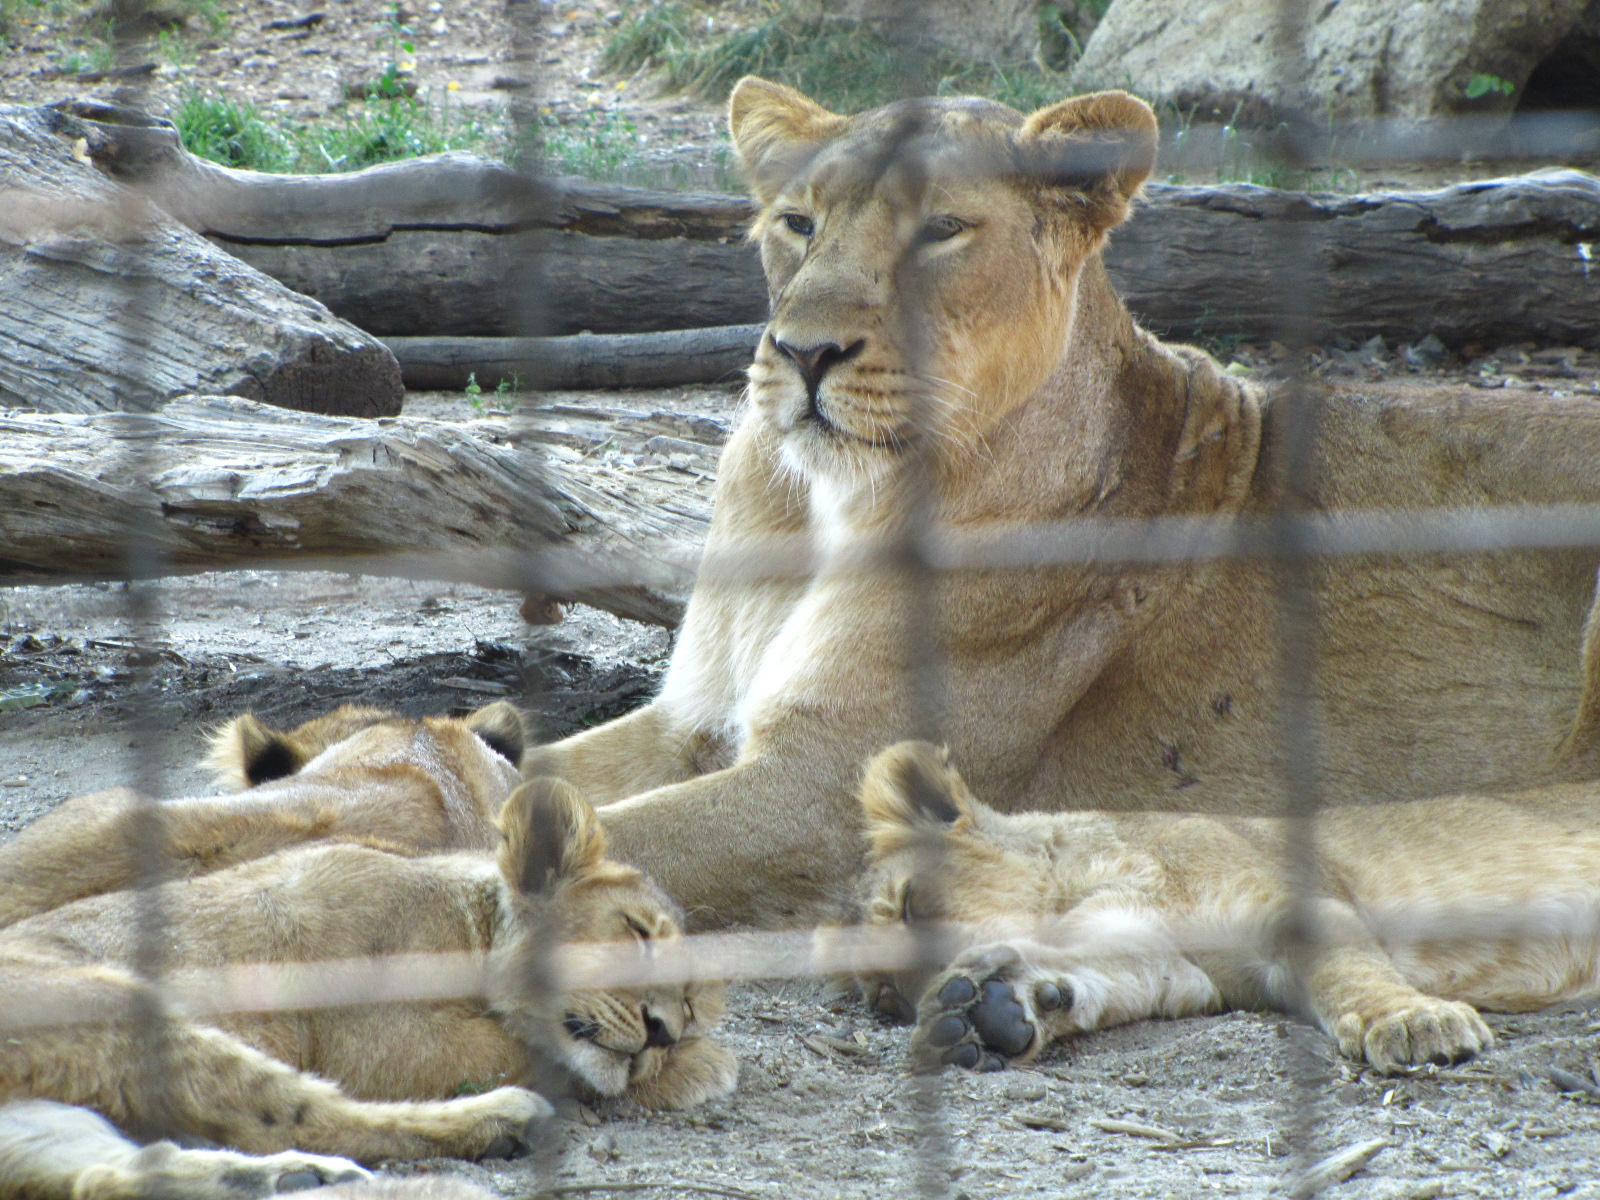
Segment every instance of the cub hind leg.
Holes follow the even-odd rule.
[[[222,1030],[180,1018],[167,1019],[156,1042],[126,1018],[59,1026],[46,1023],[55,1011],[89,1016],[130,1013],[137,999],[153,1000],[135,977],[108,967],[31,969],[25,960],[4,964],[0,1013],[38,1012],[43,996],[50,1006],[30,1027],[0,1042],[0,1101],[38,1097],[93,1108],[123,1127],[165,1129],[255,1154],[299,1150],[364,1162],[438,1156],[471,1158],[514,1157],[531,1150],[532,1125],[551,1111],[546,1101],[525,1089],[507,1086],[476,1096],[444,1101],[368,1102],[349,1098],[333,1084],[277,1061]],[[138,1069],[152,1043],[162,1055],[158,1070]]]
[[[139,882],[140,861],[135,853],[141,816],[157,818],[168,867],[177,878],[202,874],[243,863],[310,840],[345,833],[332,807],[271,796],[264,800],[247,795],[166,800],[152,806],[131,789],[119,788],[71,798],[0,846],[0,929],[83,898],[129,889]]]
[[[188,1150],[164,1141],[142,1147],[127,1139],[104,1118],[87,1109],[45,1100],[26,1100],[0,1106],[0,1180],[5,1180],[7,1195],[26,1200],[129,1200],[158,1196],[180,1196],[188,1200],[248,1200],[330,1184],[351,1183],[371,1179],[370,1174],[350,1160],[289,1151],[259,1158],[224,1150]]]

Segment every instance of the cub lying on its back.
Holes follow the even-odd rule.
[[[255,1195],[282,1186],[285,1175],[326,1181],[354,1164],[285,1153],[299,1151],[367,1162],[390,1158],[503,1156],[525,1146],[523,1128],[549,1106],[524,1087],[531,1049],[557,1059],[591,1093],[628,1096],[649,1107],[683,1108],[731,1090],[737,1069],[732,1055],[703,1032],[721,1013],[720,987],[671,983],[573,992],[556,1002],[525,987],[544,938],[647,948],[681,936],[672,904],[636,870],[605,858],[605,838],[588,804],[566,784],[541,778],[515,789],[499,813],[500,859],[475,853],[413,858],[353,843],[304,846],[161,888],[156,901],[165,917],[165,967],[174,973],[252,963],[314,963],[376,955],[467,954],[487,968],[484,998],[215,1016],[207,1021],[174,1014],[164,1025],[160,1074],[140,1069],[145,1044],[123,1014],[160,1001],[132,971],[139,944],[140,900],[127,891],[84,899],[0,930],[0,1068],[0,1101],[52,1100],[95,1109],[123,1127],[161,1128],[280,1160],[241,1167],[237,1155],[164,1149],[156,1162],[124,1164],[134,1175],[85,1190],[81,1176],[97,1169],[73,1139],[108,1145],[103,1125],[62,1119],[54,1110],[0,1109],[0,1163],[26,1196],[145,1195],[159,1182],[182,1178],[184,1196],[241,1195],[228,1180],[259,1177]],[[85,1019],[59,1024],[63,1011]]]
[[[1600,783],[1564,785],[1498,797],[1463,796],[1324,811],[1316,828],[1320,885],[1312,908],[1324,944],[1297,991],[1286,928],[1293,898],[1284,881],[1284,821],[1148,812],[998,813],[974,799],[944,752],[924,743],[900,743],[872,760],[861,793],[871,850],[859,891],[864,919],[873,925],[925,919],[960,923],[962,947],[949,968],[930,977],[862,978],[869,1001],[885,1012],[910,1015],[904,996],[917,997],[915,1046],[933,1060],[987,1071],[1030,1060],[1054,1039],[1146,1018],[1268,1007],[1301,1013],[1335,1038],[1342,1053],[1388,1071],[1467,1058],[1491,1045],[1492,1034],[1474,1009],[1524,1011],[1600,994],[1600,945],[1592,932],[1493,929],[1493,923],[1556,911],[1570,918],[1600,912]],[[1460,918],[1459,927],[1402,936],[1407,918]],[[1491,932],[1473,934],[1473,917],[1483,918]]]
[[[227,722],[212,736],[209,762],[235,794],[175,799],[161,802],[162,834],[171,870],[179,876],[197,875],[245,862],[308,841],[357,838],[399,853],[421,854],[460,849],[493,850],[498,843],[494,816],[518,782],[526,735],[520,713],[502,700],[462,718],[406,718],[385,710],[347,705],[285,733],[271,731],[249,714]],[[133,823],[142,801],[124,788],[72,798],[0,847],[0,927],[78,899],[131,887],[138,877]]]

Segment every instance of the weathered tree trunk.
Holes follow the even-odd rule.
[[[736,379],[749,364],[763,327],[757,324],[649,333],[601,335],[586,334],[555,338],[491,338],[425,337],[383,339],[400,363],[405,386],[416,389],[461,389],[471,380],[486,391],[502,384],[557,390],[669,386]]]
[[[626,617],[672,626],[680,619],[693,564],[708,522],[718,423],[647,414],[558,411],[530,417],[456,424],[408,418],[378,422],[294,414],[237,397],[180,398],[154,413],[89,415],[0,412],[0,583],[25,577],[123,577],[131,537],[144,538],[156,569],[175,573],[231,566],[310,566],[464,580],[592,603]],[[618,438],[638,442],[642,464],[631,468],[578,460],[587,447]],[[588,568],[616,562],[618,586],[563,586],[559,572],[576,557]]]
[[[176,395],[199,390],[239,395],[298,410],[372,416],[396,414],[404,395],[397,363],[382,343],[217,248],[95,170],[83,152],[95,128],[60,112],[0,106],[0,408],[22,406],[77,413],[150,408]]]
[[[386,335],[500,336],[525,329],[521,295],[506,264],[543,252],[539,288],[549,333],[633,332],[761,322],[766,318],[766,292],[755,250],[742,239],[751,207],[742,197],[657,192],[558,179],[534,202],[530,185],[500,164],[458,153],[330,177],[263,176],[204,164],[182,152],[172,131],[145,120],[146,128],[105,123],[101,146],[89,150],[112,173],[145,181],[155,199],[192,227],[367,329]],[[1236,333],[1258,338],[1278,335],[1286,307],[1276,265],[1293,252],[1310,270],[1294,287],[1296,305],[1309,296],[1314,339],[1386,337],[1410,341],[1432,332],[1448,343],[1538,341],[1600,345],[1600,180],[1581,172],[1558,170],[1425,192],[1308,196],[1245,185],[1151,187],[1132,220],[1113,235],[1106,260],[1133,312],[1171,336]],[[507,238],[521,239],[514,255],[497,252]],[[534,211],[537,232],[514,217]]]

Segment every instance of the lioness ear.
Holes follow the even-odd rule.
[[[907,742],[888,747],[873,759],[866,770],[860,793],[869,838],[875,855],[882,856],[920,838],[943,835],[971,824],[973,800],[958,772],[950,765],[947,750],[924,742]]]
[[[1090,221],[1100,230],[1109,229],[1127,217],[1129,202],[1154,168],[1158,128],[1154,111],[1143,101],[1123,91],[1107,91],[1072,98],[1032,113],[1016,135],[1024,174],[1038,183],[1082,194],[1090,203]]]
[[[526,745],[526,728],[522,713],[513,705],[503,700],[494,702],[475,711],[465,718],[465,724],[495,752],[515,766],[520,766]]]
[[[793,88],[748,75],[734,87],[729,100],[729,125],[731,138],[755,197],[762,204],[771,203],[786,182],[816,149],[843,126],[847,118],[832,113]]]
[[[285,735],[266,728],[253,714],[247,713],[229,721],[217,729],[209,738],[210,748],[204,763],[228,786],[240,790],[292,775],[308,761],[304,752]]]
[[[515,891],[526,897],[545,896],[598,866],[605,856],[606,837],[590,804],[570,783],[550,777],[539,777],[517,787],[506,800],[496,821],[502,837],[499,864],[502,874]]]

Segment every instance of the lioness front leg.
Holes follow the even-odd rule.
[[[1319,955],[1307,978],[1307,1001],[1315,1020],[1336,1040],[1342,1053],[1388,1074],[1425,1064],[1445,1065],[1470,1058],[1492,1046],[1493,1034],[1472,1005],[1424,994],[1402,976],[1385,950],[1372,938],[1354,910],[1343,904],[1328,904],[1322,910],[1328,947]]]
[[[1221,994],[1203,971],[1180,955],[1165,952],[1159,930],[1131,928],[1127,953],[1097,953],[1092,947],[1077,952],[1020,938],[973,947],[933,980],[920,1004],[912,1043],[913,1061],[924,1066],[943,1064],[989,1072],[1032,1060],[1051,1042],[1073,1034],[1157,1016],[1198,1015],[1223,1008]]]

